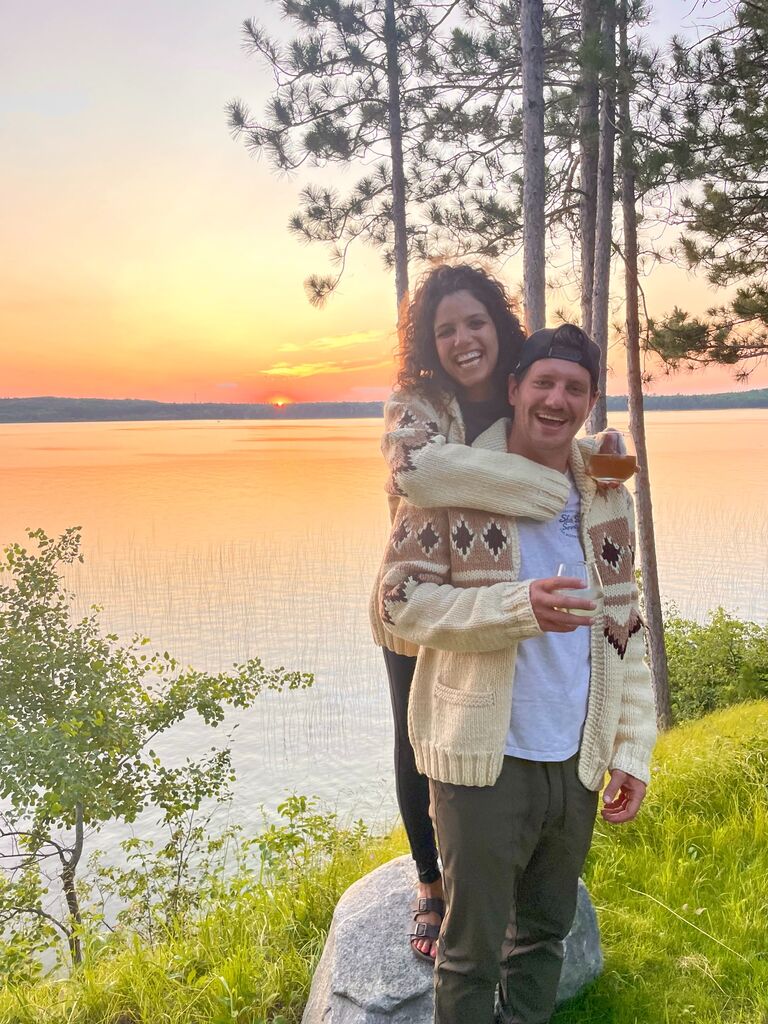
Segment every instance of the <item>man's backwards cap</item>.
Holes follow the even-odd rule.
[[[575,325],[566,323],[556,328],[547,328],[539,330],[530,335],[523,345],[520,359],[513,372],[518,379],[537,360],[550,358],[561,359],[576,363],[589,371],[595,389],[598,385],[601,357],[600,348],[585,332]]]

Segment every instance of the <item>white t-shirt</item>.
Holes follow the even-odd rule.
[[[518,645],[515,668],[510,725],[505,750],[506,754],[525,759],[541,761],[564,761],[578,751],[587,710],[590,668],[590,628],[584,625],[569,633],[546,632],[539,636],[525,639]],[[571,489],[566,507],[557,519],[541,522],[523,518],[518,520],[521,557],[520,579],[548,578],[556,575],[558,563],[584,560],[584,554],[579,535],[580,513],[580,496],[571,477]]]

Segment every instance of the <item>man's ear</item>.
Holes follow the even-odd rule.
[[[508,400],[510,405],[514,406],[516,401],[516,397],[519,386],[519,383],[514,374],[510,374],[508,378]]]
[[[585,422],[591,413],[600,395],[599,389],[595,389],[593,394],[591,398],[587,414],[585,418]]]

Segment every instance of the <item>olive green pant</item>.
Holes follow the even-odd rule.
[[[431,804],[442,862],[447,911],[438,943],[435,980],[435,1024],[493,1024],[495,986],[500,982],[500,1007],[503,1024],[546,1024],[553,1012],[562,962],[562,941],[570,929],[575,914],[578,879],[591,843],[598,794],[585,788],[576,776],[577,755],[565,762],[534,762],[506,756],[501,774],[493,787],[466,787],[430,780]]]

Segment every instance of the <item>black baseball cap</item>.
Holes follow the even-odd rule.
[[[567,323],[555,328],[545,328],[535,332],[524,342],[520,359],[513,372],[516,377],[520,377],[533,363],[541,359],[551,358],[567,360],[583,366],[590,374],[594,388],[598,386],[601,357],[600,348],[582,329],[575,325]]]

